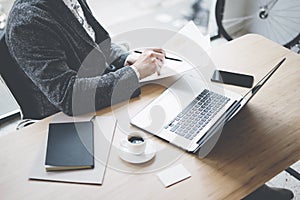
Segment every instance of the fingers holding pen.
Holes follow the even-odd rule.
[[[162,74],[160,73],[161,71],[162,66],[163,68],[164,62],[164,61],[160,59],[156,58],[152,58],[152,62],[156,65],[156,71],[157,75],[158,75]]]
[[[152,51],[150,50],[151,57],[152,61],[156,66],[156,71],[157,75],[160,75],[161,69],[163,67],[165,60],[165,51],[161,49],[152,49]]]
[[[165,58],[165,54],[158,52],[150,50],[151,51],[147,51],[150,55],[150,57],[155,58],[163,62],[164,64]]]
[[[164,57],[166,57],[166,53],[165,50],[164,50],[160,48],[153,48],[152,50],[155,52],[162,54],[163,54]]]
[[[161,69],[164,64],[165,58],[165,51],[159,48],[156,49],[148,49],[143,52],[142,53],[134,64],[135,68],[136,67],[140,74],[140,77],[141,79],[151,75],[156,72],[159,76],[160,74]]]

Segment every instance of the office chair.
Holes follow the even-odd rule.
[[[32,94],[32,86],[33,84],[30,79],[26,77],[24,71],[19,67],[15,61],[11,56],[8,50],[5,40],[5,33],[3,32],[0,36],[0,53],[1,57],[0,62],[1,64],[0,69],[0,73],[4,81],[16,100],[19,105],[21,109],[21,116],[24,120],[18,125],[17,129],[25,126],[35,122],[37,120],[28,120],[33,118],[32,111],[35,107],[32,102],[32,97],[29,95]]]

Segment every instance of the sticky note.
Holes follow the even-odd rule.
[[[189,171],[181,164],[174,166],[164,170],[158,173],[157,174],[157,175],[162,183],[163,183],[165,187],[168,187],[179,182],[188,178],[192,176],[191,175]]]

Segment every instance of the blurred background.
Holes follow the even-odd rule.
[[[208,32],[209,20],[210,16],[215,14],[211,10],[213,6],[213,1],[207,0],[163,0],[142,1],[140,0],[120,0],[102,1],[101,6],[99,1],[89,0],[90,6],[97,19],[103,23],[112,33],[117,33],[144,27],[151,28],[162,28],[176,31],[185,25],[189,20],[194,20],[195,24],[199,26],[200,30],[205,34]]]

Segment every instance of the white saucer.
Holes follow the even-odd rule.
[[[156,151],[152,144],[151,144],[148,142],[146,146],[145,151],[143,154],[134,154],[128,151],[129,150],[125,148],[121,146],[120,145],[119,154],[120,158],[127,162],[135,164],[139,164],[144,163],[152,159],[155,155]]]

